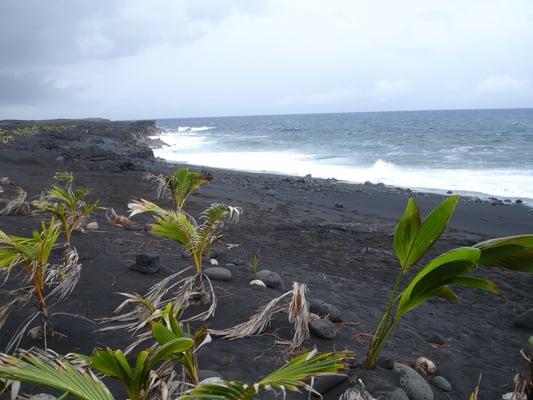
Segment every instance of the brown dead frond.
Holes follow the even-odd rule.
[[[126,216],[117,214],[113,208],[107,208],[106,211],[106,218],[108,222],[115,226],[121,227],[123,228],[127,226],[139,226],[141,225],[131,220],[127,217]]]

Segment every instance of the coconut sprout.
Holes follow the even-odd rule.
[[[187,167],[183,167],[176,170],[173,174],[169,175],[162,174],[156,175],[150,173],[145,176],[145,179],[155,182],[157,184],[156,191],[157,198],[162,198],[166,197],[170,199],[178,210],[183,208],[190,195],[197,189],[204,184],[210,182],[213,178],[212,174],[208,172],[198,172],[190,171]]]
[[[50,309],[71,294],[80,277],[81,266],[78,262],[78,255],[75,248],[67,249],[60,264],[50,264],[49,259],[60,232],[60,228],[53,217],[47,226],[43,221],[41,232],[34,231],[32,237],[28,238],[9,235],[0,230],[0,273],[5,275],[5,282],[12,278],[17,278],[18,287],[7,292],[8,301],[0,307],[0,329],[4,325],[9,316],[16,310],[31,304],[36,306],[37,310],[28,317],[20,326],[17,332],[11,339],[8,345],[8,350],[17,347],[26,331],[35,319],[39,317],[41,322],[40,333],[46,344],[46,338],[49,333],[54,333],[50,320],[51,314]]]
[[[84,199],[90,191],[86,189],[73,189],[73,184],[74,178],[71,172],[57,172],[54,177],[57,183],[53,185],[51,189],[38,200],[35,204],[37,212],[47,212],[55,216],[60,223],[66,238],[66,242],[70,245],[73,232],[83,230],[83,226],[87,223],[88,217],[91,213],[98,209],[98,200],[93,203],[87,203]]]
[[[194,274],[188,277],[182,278],[182,271],[168,277],[159,283],[153,286],[147,296],[153,302],[166,296],[180,308],[185,310],[190,304],[197,303],[211,304],[208,310],[187,320],[205,320],[214,314],[216,305],[216,297],[211,282],[203,270],[204,257],[208,254],[213,245],[222,237],[221,232],[225,222],[237,222],[242,211],[240,208],[222,204],[213,204],[202,212],[198,221],[189,215],[179,211],[164,209],[152,202],[142,199],[138,201],[133,201],[127,206],[131,211],[130,216],[149,212],[154,214],[154,222],[151,226],[151,232],[156,236],[173,241],[190,253],[193,262]]]

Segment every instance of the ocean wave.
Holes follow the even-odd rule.
[[[199,151],[183,152],[174,147],[155,150],[156,155],[171,161],[220,168],[260,172],[267,172],[302,176],[311,173],[314,177],[328,178],[332,177],[349,182],[358,183],[369,181],[376,183],[381,182],[387,185],[411,188],[417,190],[433,191],[441,193],[450,190],[460,193],[502,197],[511,199],[520,198],[533,201],[533,170],[503,169],[453,169],[399,166],[380,158],[370,165],[340,165],[331,163],[332,160],[317,159],[315,155],[304,154],[292,151],[222,152]],[[200,143],[199,147],[205,143]]]
[[[181,133],[186,132],[200,132],[209,130],[216,129],[216,127],[210,126],[190,127],[188,126],[180,126],[177,128],[177,132]]]

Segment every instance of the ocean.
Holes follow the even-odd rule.
[[[451,190],[455,193],[485,197],[493,196],[514,200],[519,198],[533,205],[533,109],[508,109],[504,110],[472,110],[381,112],[228,117],[161,119],[156,124],[165,131],[160,137],[168,146],[155,150],[156,156],[172,161],[219,168],[297,175],[310,174],[314,177],[333,178],[355,183],[370,182],[439,193]]]

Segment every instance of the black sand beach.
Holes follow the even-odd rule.
[[[414,196],[425,214],[444,197],[439,195],[418,193],[371,184],[355,185],[329,180],[214,170],[214,180],[194,194],[189,203],[189,211],[195,215],[213,202],[223,202],[243,208],[244,212],[238,224],[228,226],[216,249],[216,257],[221,266],[228,264],[233,276],[231,282],[216,282],[219,305],[208,327],[225,329],[245,320],[261,305],[281,294],[282,290],[250,287],[249,263],[258,249],[261,255],[260,269],[268,269],[281,274],[286,291],[296,281],[308,284],[310,297],[331,303],[341,310],[344,322],[336,324],[337,338],[331,341],[311,337],[305,348],[317,346],[319,350],[355,350],[359,364],[364,360],[367,347],[364,333],[371,333],[381,316],[398,268],[392,245],[392,232],[409,196]],[[453,391],[445,393],[434,387],[435,399],[466,399],[482,373],[480,398],[495,399],[512,389],[514,373],[524,365],[520,353],[532,332],[515,327],[514,318],[533,304],[533,275],[485,269],[482,274],[495,282],[503,291],[506,301],[479,291],[458,289],[461,300],[458,305],[435,299],[407,316],[383,351],[383,356],[396,360],[414,360],[421,355],[436,362],[439,372],[453,385]],[[126,214],[128,200],[135,198],[155,199],[153,185],[142,179],[146,171],[169,171],[177,167],[152,159],[146,137],[156,129],[152,123],[123,123],[115,125],[104,121],[77,122],[75,129],[23,138],[0,148],[0,176],[7,176],[20,185],[33,197],[49,187],[54,173],[61,170],[73,171],[78,185],[92,190],[91,198],[99,198],[102,206],[114,208],[119,214]],[[93,217],[100,225],[99,231],[75,235],[73,240],[83,265],[82,277],[72,296],[57,311],[84,316],[77,318],[66,315],[57,318],[54,326],[68,337],[51,340],[50,347],[60,353],[75,352],[87,353],[97,346],[124,348],[132,339],[124,333],[97,333],[95,320],[111,315],[122,299],[118,292],[145,293],[150,286],[170,274],[191,265],[176,244],[157,239],[148,232],[127,230],[109,224],[102,212]],[[214,340],[200,354],[200,368],[219,371],[227,379],[254,380],[282,364],[287,356],[285,347],[274,345],[276,337],[290,338],[290,327],[285,319],[277,319],[265,335],[237,341]],[[533,232],[533,210],[523,205],[503,205],[462,199],[447,231],[428,256],[495,236]],[[0,229],[10,234],[29,235],[37,227],[42,216],[0,216]],[[137,253],[155,252],[161,255],[161,270],[155,275],[144,275],[129,269]],[[21,316],[15,315],[0,333],[0,348],[5,345]],[[443,339],[444,345],[432,343],[436,335]],[[339,392],[331,391],[324,398],[337,398]],[[39,344],[26,338],[23,347]],[[149,222],[151,218],[140,216],[136,221]],[[239,246],[228,249],[230,243]]]

